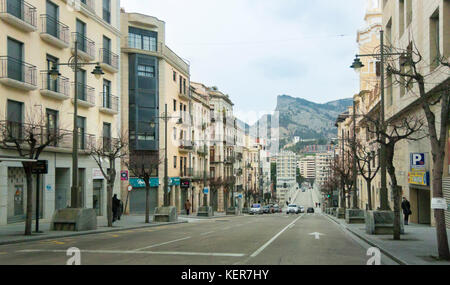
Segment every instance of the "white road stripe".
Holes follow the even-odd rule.
[[[202,236],[214,233],[216,231],[210,231],[212,232],[207,232],[200,234]]]
[[[230,257],[242,257],[246,254],[238,253],[212,253],[190,252],[168,252],[146,251],[128,251],[106,250],[80,250],[81,253],[86,253],[109,254],[137,254],[160,255],[176,255],[199,256],[207,256]],[[50,253],[66,253],[66,250],[22,250],[18,253],[43,253],[41,252]]]
[[[253,258],[257,256],[266,248],[274,241],[283,233],[298,221],[303,216],[300,216],[291,223],[288,225],[277,234],[265,244],[253,253],[250,257]]]
[[[135,251],[139,251],[151,248],[158,247],[160,246],[169,244],[184,240],[190,239],[192,237],[187,237],[179,239],[166,242],[162,243],[149,246],[137,249],[135,249]]]

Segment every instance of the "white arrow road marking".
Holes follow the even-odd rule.
[[[313,232],[315,233],[310,233],[309,235],[315,236],[315,239],[318,240],[321,238],[319,237],[325,235],[317,232]]]

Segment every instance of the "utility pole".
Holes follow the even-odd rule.
[[[380,164],[381,178],[380,201],[380,206],[381,210],[390,210],[388,203],[387,178],[386,154],[385,139],[382,135],[382,142],[380,152]],[[381,107],[380,105],[381,110],[380,114],[381,118],[380,119],[383,132],[386,128],[385,123],[385,81],[384,77],[385,73],[384,65],[385,61],[384,56],[385,56],[384,47],[384,32],[382,29],[380,32],[380,47],[381,45],[380,53],[381,57],[380,62],[380,71],[381,81],[380,85],[381,91]]]
[[[71,204],[71,208],[80,208],[79,199],[78,173],[78,128],[77,119],[78,121],[78,58],[78,40],[76,36],[75,38],[74,66],[74,104],[73,137],[72,160],[72,179]]]
[[[168,146],[167,140],[168,128],[168,121],[167,104],[165,104],[165,112],[163,117],[165,124],[165,149],[164,168],[164,206],[167,207],[170,205],[169,197],[169,193],[168,189],[169,185],[168,172],[168,156],[167,158],[168,152],[167,148]]]
[[[356,135],[356,102],[357,101],[353,100],[353,140],[352,144],[353,156],[353,185],[354,183],[353,192],[353,209],[357,209],[359,208],[357,204],[358,204],[357,189],[357,160],[356,162],[357,156]]]

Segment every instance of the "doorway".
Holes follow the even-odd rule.
[[[55,171],[55,210],[63,209],[69,206],[68,199],[68,198],[70,191],[70,169],[68,168],[56,168]]]
[[[93,210],[94,208],[98,216],[102,216],[102,205],[103,205],[102,201],[103,195],[102,195],[104,188],[104,180],[97,179],[93,181]]]

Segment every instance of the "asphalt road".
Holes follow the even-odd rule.
[[[274,215],[230,217],[199,221],[194,219],[190,223],[152,228],[100,234],[0,246],[0,265],[65,265],[69,258],[66,254],[68,249],[74,247],[81,251],[81,265],[88,265],[283,265],[365,265],[368,259],[367,246],[357,241],[336,224],[320,214],[287,215],[283,213]],[[313,233],[320,233],[317,239]]]

